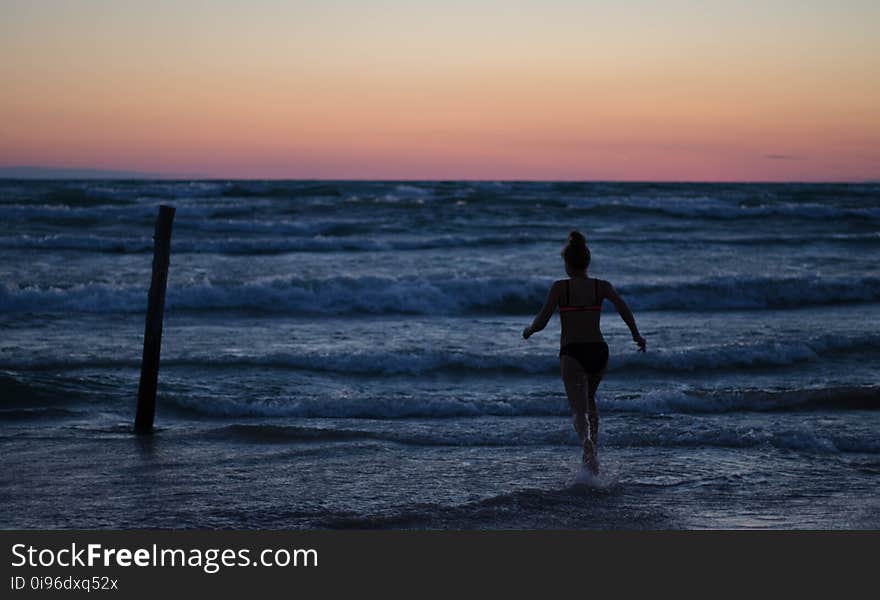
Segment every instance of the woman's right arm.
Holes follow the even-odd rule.
[[[646,347],[646,340],[640,335],[632,312],[626,303],[609,282],[605,282],[604,297],[608,298],[614,305],[620,315],[631,331],[633,341],[639,346],[639,351],[645,351]]]
[[[527,339],[536,332],[540,331],[546,326],[554,311],[559,301],[559,290],[560,282],[556,281],[551,287],[549,291],[545,302],[541,310],[534,320],[532,324],[524,329],[522,338]]]

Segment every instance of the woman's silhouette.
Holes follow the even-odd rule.
[[[600,314],[602,301],[606,298],[612,302],[632,333],[632,337],[642,352],[646,349],[646,341],[639,333],[631,310],[609,282],[586,276],[591,257],[585,238],[579,231],[571,231],[562,254],[569,279],[555,281],[550,289],[545,304],[530,326],[525,328],[522,335],[526,339],[546,326],[557,306],[560,310],[561,332],[560,366],[563,381],[573,415],[574,426],[583,444],[583,461],[595,475],[599,470],[597,451],[598,417],[594,395],[606,369],[609,354],[608,347],[600,331]]]

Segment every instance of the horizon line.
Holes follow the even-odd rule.
[[[459,178],[403,177],[278,177],[228,177],[199,174],[154,173],[119,169],[106,169],[90,167],[50,167],[17,165],[13,166],[0,166],[0,180],[65,181],[112,180],[216,181],[305,181],[328,182],[490,182],[521,183],[609,183],[724,184],[880,184],[880,178],[807,180],[783,179],[727,180],[685,179],[615,179],[561,178],[553,179],[531,178],[520,179],[514,178],[469,177]]]

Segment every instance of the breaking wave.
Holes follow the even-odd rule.
[[[312,315],[368,314],[438,314],[453,315],[477,313],[524,315],[536,312],[544,301],[549,281],[535,278],[398,278],[377,276],[312,278],[276,278],[240,283],[169,283],[167,303],[168,310],[243,310]],[[767,309],[873,301],[880,300],[880,277],[803,278],[766,278],[712,277],[679,283],[620,285],[618,289],[634,309],[661,310]],[[0,311],[51,312],[142,312],[146,305],[146,287],[91,283],[65,287],[16,286],[8,284],[0,287]]]

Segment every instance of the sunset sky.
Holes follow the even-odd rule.
[[[220,177],[456,179],[751,180],[880,180],[880,3],[875,0],[626,1],[410,0],[90,1],[0,0],[0,166],[25,165],[132,170],[170,175]]]

